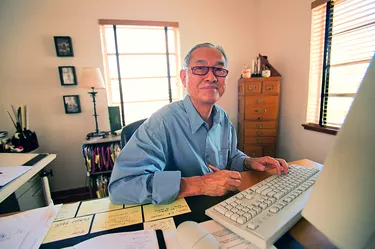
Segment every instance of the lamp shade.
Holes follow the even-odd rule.
[[[105,84],[103,80],[103,78],[101,72],[99,68],[86,67],[82,69],[81,74],[79,81],[79,87],[82,88],[95,88],[100,89],[105,88]]]

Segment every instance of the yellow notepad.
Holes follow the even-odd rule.
[[[189,207],[184,198],[176,199],[173,203],[165,205],[153,205],[155,204],[144,205],[143,208],[145,222],[174,216],[185,213],[191,212],[190,208]]]
[[[142,215],[141,206],[124,209],[108,212],[97,214],[95,216],[91,231],[90,233],[93,233],[102,231],[131,225],[141,223],[143,222]]]
[[[83,216],[91,214],[95,214],[103,212],[105,212],[113,210],[122,209],[124,205],[116,205],[111,203],[109,199],[110,198],[103,198],[99,199],[96,199],[88,201],[82,202],[78,212],[77,217]]]
[[[55,241],[79,236],[88,234],[93,216],[92,214],[91,216],[87,216],[70,219],[61,221],[54,222],[51,227],[43,242],[43,243],[47,243]]]
[[[78,207],[80,203],[81,202],[77,202],[75,203],[67,204],[63,204],[58,214],[55,219],[55,221],[63,220],[67,219],[74,218],[77,211]]]

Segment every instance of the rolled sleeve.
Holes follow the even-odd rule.
[[[153,204],[167,204],[175,200],[177,197],[180,190],[181,175],[181,171],[164,171],[162,172],[155,172],[153,177],[152,200]]]

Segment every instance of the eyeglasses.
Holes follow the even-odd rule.
[[[193,67],[187,67],[187,69],[190,69],[194,75],[205,75],[209,72],[210,67],[213,73],[216,77],[225,77],[227,76],[229,72],[227,69],[223,68],[216,67],[202,66],[195,66]]]

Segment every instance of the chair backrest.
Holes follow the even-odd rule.
[[[125,145],[128,140],[129,142],[129,140],[133,134],[146,119],[143,119],[129,124],[124,127],[121,132],[121,147],[123,148]]]

